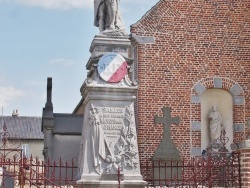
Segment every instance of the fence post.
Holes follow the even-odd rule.
[[[241,162],[240,153],[237,153],[238,166],[238,170],[239,176],[238,175],[239,181],[239,187],[241,188]]]
[[[120,166],[118,166],[118,188],[120,188],[120,180],[121,182],[120,177]]]
[[[208,178],[208,187],[211,188],[212,188],[212,163],[211,165],[212,160],[212,156],[210,154],[208,157],[208,171],[209,169]]]

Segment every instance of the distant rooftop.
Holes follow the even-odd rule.
[[[6,116],[0,117],[0,133],[1,131],[2,133],[4,124],[6,125],[7,129],[7,131],[10,135],[10,139],[16,138],[21,139],[44,139],[44,135],[41,130],[42,117],[30,117],[14,115],[12,116]]]

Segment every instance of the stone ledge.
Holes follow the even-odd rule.
[[[201,156],[201,148],[199,147],[194,147],[192,148],[191,149],[191,155],[194,156]]]
[[[222,78],[214,78],[214,88],[220,88],[221,90],[222,86]]]
[[[244,105],[245,101],[243,96],[234,96],[233,100],[234,98],[234,105]]]
[[[206,90],[206,87],[202,84],[200,82],[196,84],[194,88],[195,92],[200,95]]]
[[[91,188],[117,188],[119,184],[118,181],[98,181],[94,180],[92,181],[86,180],[78,180],[77,183],[78,187],[81,188],[82,185]],[[123,188],[143,188],[149,184],[145,181],[141,180],[130,180],[128,181],[121,181],[120,183],[120,187]]]
[[[201,131],[201,122],[200,122],[195,121],[191,122],[191,130],[194,131]]]
[[[200,98],[200,96],[193,95],[192,97],[191,95],[191,103],[193,103],[197,104],[201,103]]]
[[[243,94],[243,91],[240,85],[239,84],[235,84],[230,88],[230,92],[235,96],[240,95],[242,92]]]
[[[244,124],[234,124],[234,132],[244,132],[245,129]]]
[[[139,36],[132,34],[132,39],[133,39],[140,44],[154,44],[155,42],[155,38],[154,37],[146,36]]]
[[[233,144],[234,150],[239,149],[250,149],[250,139],[248,140],[247,140]]]

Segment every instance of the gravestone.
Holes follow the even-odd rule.
[[[164,180],[169,179],[181,179],[181,176],[182,172],[181,167],[175,167],[180,163],[181,159],[179,152],[172,139],[171,138],[170,128],[171,124],[173,124],[178,125],[180,121],[180,117],[171,117],[171,108],[169,107],[163,107],[162,109],[163,113],[163,117],[155,116],[154,121],[155,124],[163,124],[164,128],[164,133],[163,138],[161,142],[156,150],[154,154],[153,161],[154,159],[154,179],[158,179],[153,184],[158,185],[162,183],[160,182],[167,182]],[[173,168],[170,167],[172,164]]]
[[[12,176],[10,175],[8,171],[6,171],[5,167],[2,168],[1,166],[0,171],[0,188],[14,188],[14,180]]]

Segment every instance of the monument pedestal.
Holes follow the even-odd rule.
[[[132,180],[122,181],[120,183],[117,181],[106,181],[102,180],[102,181],[93,180],[91,181],[78,181],[78,187],[81,188],[83,184],[83,187],[100,188],[118,188],[116,187],[125,188],[144,188],[146,186],[145,182],[136,180]]]
[[[92,43],[91,51],[92,55],[87,65],[89,71],[88,76],[83,85],[81,91],[83,98],[79,107],[84,113],[84,120],[82,132],[82,139],[79,157],[78,179],[77,183],[79,186],[95,188],[99,187],[106,188],[117,187],[120,183],[120,187],[136,188],[145,187],[146,183],[142,178],[140,171],[140,167],[137,140],[134,104],[138,87],[129,80],[128,71],[123,69],[129,69],[131,62],[128,57],[129,41],[128,37],[118,37],[112,38],[96,36]],[[114,83],[106,79],[106,75],[110,73],[117,68],[117,64],[112,65],[113,62],[117,63],[122,58],[126,59],[128,65],[118,71],[114,71],[115,78],[122,78]],[[98,67],[106,70],[106,74],[103,78]],[[120,49],[125,48],[122,55],[117,53],[116,49]],[[105,54],[109,54],[103,63],[100,59]],[[117,174],[120,174],[119,179]]]

